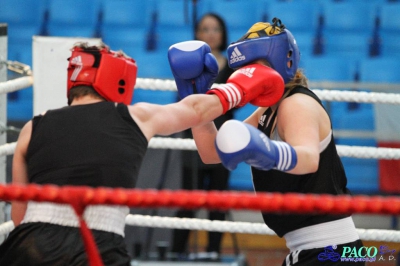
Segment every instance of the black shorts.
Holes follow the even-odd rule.
[[[357,240],[357,241],[345,244],[334,246],[329,246],[324,248],[320,248],[304,250],[299,250],[292,252],[287,256],[285,261],[283,262],[282,266],[292,266],[290,265],[299,266],[317,266],[321,265],[332,266],[345,266],[356,265],[360,266],[366,264],[365,261],[370,261],[370,257],[363,257],[357,258],[346,256],[342,257],[344,249],[349,250],[354,248],[357,250],[363,246],[362,240]]]
[[[89,265],[79,228],[63,226],[45,223],[26,223],[18,226],[10,233],[8,237],[0,246],[0,265],[14,266],[32,266],[36,265],[47,266],[85,266]],[[97,230],[92,230],[98,249],[103,261],[104,265],[111,266],[129,266],[131,260],[127,252],[124,239],[121,235]]]

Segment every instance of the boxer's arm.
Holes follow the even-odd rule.
[[[28,182],[27,163],[26,158],[28,145],[30,141],[30,138],[32,130],[32,123],[30,120],[23,128],[20,133],[15,150],[13,157],[12,168],[12,183],[19,184],[27,184]],[[17,201],[12,201],[11,216],[15,226],[19,225],[23,218],[26,212],[27,202]]]
[[[165,105],[161,105],[145,103],[138,103],[128,108],[132,117],[138,125],[148,140],[155,135],[160,135],[167,136],[187,129],[196,126],[204,124],[213,120],[222,114],[222,105],[219,99],[216,95],[208,95],[200,94],[198,95],[190,95],[176,103]]]
[[[215,147],[215,139],[218,131],[213,121],[200,126],[192,127],[192,134],[198,150],[198,152],[202,160],[206,164],[216,164],[221,162]]]
[[[279,134],[283,140],[289,143],[295,148],[298,155],[298,162],[295,168],[288,173],[294,174],[303,174],[312,173],[318,170],[320,154],[320,141],[326,138],[331,131],[331,128],[329,118],[325,110],[321,107],[319,103],[309,96],[302,94],[296,94],[285,99],[280,105],[277,120],[278,118],[277,129]],[[301,113],[297,111],[301,109]]]

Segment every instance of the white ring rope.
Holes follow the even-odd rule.
[[[0,235],[5,235],[9,233],[15,228],[14,224],[12,220],[8,221],[2,224],[0,224]]]
[[[26,77],[22,77],[10,80],[4,82],[0,82],[0,94],[3,94],[12,92],[20,90],[25,89],[33,85],[33,77],[31,76],[24,76]]]
[[[162,228],[177,229],[198,230],[236,233],[251,234],[276,235],[275,232],[263,223],[237,222],[212,220],[192,218],[163,217],[159,216],[136,215],[130,214],[125,218],[126,225],[132,226],[149,227]],[[369,229],[356,229],[361,240],[372,241],[395,242],[400,242],[400,232],[393,230]],[[0,235],[6,235],[14,229],[14,225],[12,221],[9,221],[0,225]]]
[[[384,159],[393,160],[400,159],[400,149],[398,148],[367,147],[340,145],[336,145],[339,156],[343,157],[360,158],[365,159],[369,158],[376,159]],[[158,149],[169,149],[192,150],[198,150],[193,139],[171,138],[167,138],[155,137],[150,140],[149,144],[149,148]],[[11,155],[14,153],[16,142],[0,146],[0,156]]]
[[[351,91],[329,90],[325,90],[313,89],[312,91],[319,97],[324,101],[345,101],[349,102],[370,103],[377,103],[400,104],[400,95],[395,93],[383,93],[360,91]],[[137,78],[137,82],[135,88],[155,90],[168,91],[176,91],[176,86],[174,80],[164,79]],[[370,87],[385,86],[391,88],[395,88],[400,89],[400,84],[393,84],[365,83],[363,86],[363,83],[353,83],[358,85],[356,87],[363,87],[361,86]],[[340,85],[344,85],[348,86],[352,83],[339,83],[331,82],[328,84],[332,87],[335,87],[335,84]],[[316,83],[312,86],[319,86],[324,83]],[[216,87],[220,84],[213,84],[212,87]]]
[[[8,143],[0,146],[0,157],[3,156],[15,154],[14,153],[16,145],[16,142],[12,142],[14,143]]]
[[[327,90],[312,90],[321,100],[332,101],[352,102],[365,103],[377,103],[396,104],[400,104],[400,94],[390,93],[364,92],[366,91],[349,91]]]
[[[377,103],[400,104],[400,94],[390,93],[383,93],[359,91],[350,91],[328,90],[322,90],[314,89],[313,92],[324,101],[341,101],[365,103]],[[165,91],[176,91],[176,86],[174,80],[163,79],[138,78],[135,87],[136,88]],[[4,82],[0,82],[0,94],[20,90],[29,87],[33,85],[33,76],[27,76]],[[213,84],[212,88],[217,86],[220,84]]]

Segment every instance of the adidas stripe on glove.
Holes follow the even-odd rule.
[[[241,107],[250,102],[252,104],[258,106],[267,107],[273,105],[279,101],[283,94],[284,90],[284,82],[279,73],[269,67],[259,64],[251,64],[237,70],[229,77],[226,84],[223,84],[208,91],[207,94],[215,94],[219,97],[222,104],[224,113],[235,107]]]
[[[231,171],[235,169],[239,163],[244,162],[260,170],[268,170],[275,169],[283,171],[288,171],[294,168],[297,163],[297,154],[293,147],[286,143],[286,142],[270,140],[265,134],[256,128],[250,125],[237,120],[229,120],[222,125],[217,134],[216,141],[215,140],[217,152],[222,163],[227,169]]]

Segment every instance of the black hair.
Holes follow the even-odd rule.
[[[196,38],[197,40],[196,35],[199,29],[199,26],[202,20],[206,17],[211,17],[215,18],[218,22],[221,28],[222,36],[222,40],[219,50],[222,51],[226,50],[228,46],[228,36],[226,24],[222,17],[214,13],[206,13],[196,22],[195,27],[195,40]]]

